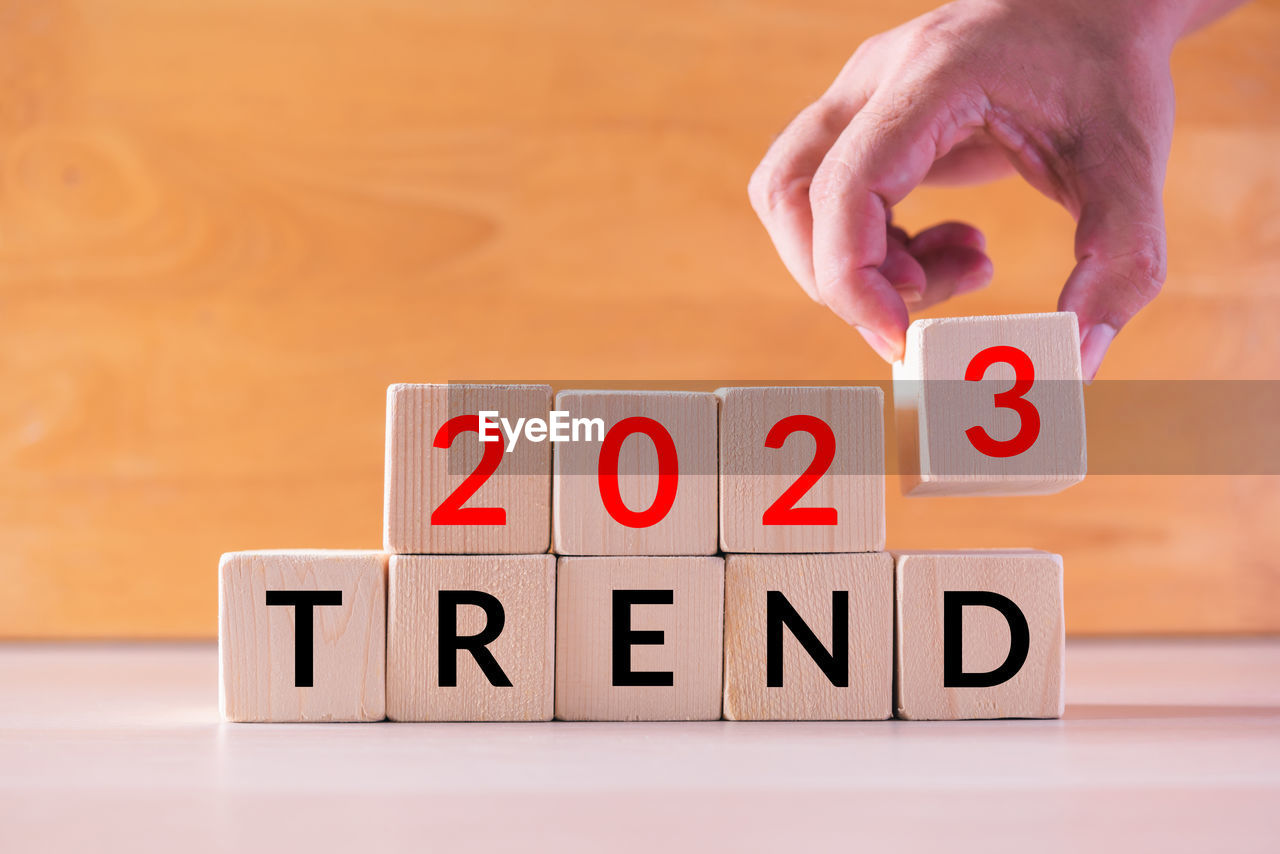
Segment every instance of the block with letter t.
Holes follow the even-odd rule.
[[[223,719],[230,721],[285,722],[312,721],[375,721],[384,719],[386,583],[387,555],[371,551],[283,550],[227,553],[222,556],[219,569],[219,610],[220,702]]]
[[[500,426],[503,419],[510,424],[547,419],[551,395],[550,386],[541,385],[397,384],[388,387],[384,507],[384,549],[399,554],[483,554],[547,552],[550,535],[550,444],[545,441],[508,441]],[[490,441],[480,440],[483,429]]]
[[[896,707],[898,717],[911,719],[1056,718],[1063,713],[1063,676],[1065,641],[1063,611],[1063,566],[1061,556],[1035,550],[992,550],[988,551],[896,552]]]
[[[908,328],[904,360],[894,365],[895,412],[903,490],[908,495],[1012,495],[1054,493],[1084,479],[1086,468],[1085,421],[1077,320],[1073,312],[918,320]]]

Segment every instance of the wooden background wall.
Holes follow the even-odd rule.
[[[379,546],[384,395],[388,382],[462,379],[805,381],[888,378],[860,339],[791,284],[746,203],[745,180],[776,131],[826,84],[860,40],[929,7],[869,0],[565,0],[531,3],[514,0],[0,0],[0,637],[212,636],[217,555],[223,550],[288,545]],[[1174,57],[1180,110],[1168,185],[1170,276],[1166,294],[1116,341],[1102,378],[1280,378],[1280,2],[1257,2],[1182,45]],[[1097,476],[1051,499],[902,499],[889,488],[891,546],[1035,545],[1066,555],[1069,628],[1078,633],[1277,631],[1280,627],[1280,477]],[[953,305],[958,315],[1049,310],[1072,261],[1069,218],[1013,180],[982,191],[925,191],[902,208],[908,226],[959,216],[985,226],[997,269],[996,286]]]

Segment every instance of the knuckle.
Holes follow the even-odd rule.
[[[811,206],[816,209],[826,208],[838,202],[844,195],[849,183],[851,171],[847,164],[832,157],[827,157],[815,173],[808,189],[808,196]]]

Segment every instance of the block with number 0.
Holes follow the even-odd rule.
[[[908,328],[904,360],[894,365],[894,396],[903,490],[906,495],[1013,495],[1054,493],[1082,480],[1086,471],[1085,420],[1077,318],[1072,312],[918,320]]]
[[[549,385],[395,384],[388,388],[384,521],[384,549],[399,554],[485,554],[540,553],[548,551],[550,534],[550,479],[551,447],[549,442],[516,441],[510,451],[494,416],[486,417],[487,431],[496,441],[480,441],[480,411],[494,412],[513,423],[520,418],[547,419],[551,397]]]
[[[555,407],[573,419],[597,420],[599,428],[577,441],[557,442],[554,453],[553,521],[555,552],[564,555],[713,555],[717,548],[717,403],[714,394],[689,392],[605,391],[566,391],[558,393]]]
[[[883,429],[883,393],[876,387],[747,387],[720,389],[720,531],[721,549],[727,553],[880,552],[885,544]]]

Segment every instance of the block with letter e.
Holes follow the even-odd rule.
[[[1062,716],[1065,641],[1063,610],[1063,566],[1061,556],[1045,552],[1015,549],[982,551],[896,552],[896,708],[898,717],[913,719],[1054,718]]]
[[[375,721],[384,719],[386,583],[387,555],[369,551],[281,550],[225,553],[219,566],[219,646],[220,702],[223,719],[230,721]]]
[[[522,419],[547,419],[552,394],[547,385],[424,384],[396,384],[388,387],[384,507],[384,549],[399,554],[471,554],[540,553],[548,551],[550,534],[550,477],[551,447],[548,441],[515,441],[508,445],[499,418],[516,425]],[[491,441],[481,441],[482,428]]]
[[[1012,495],[1054,493],[1082,480],[1086,471],[1085,421],[1077,320],[1073,312],[916,320],[908,329],[904,359],[894,365],[895,416],[903,490],[906,495]]]
[[[557,719],[578,721],[673,720],[713,720],[720,719],[723,651],[724,559],[717,557],[625,557],[561,557],[557,569],[555,715]]]
[[[730,555],[726,558],[724,718],[734,720],[878,720],[892,715],[893,621],[893,560],[887,552],[847,554]]]
[[[549,555],[464,555],[396,555],[391,557],[388,600],[387,660],[387,717],[396,721],[544,721],[552,718],[554,658],[555,556]]]

